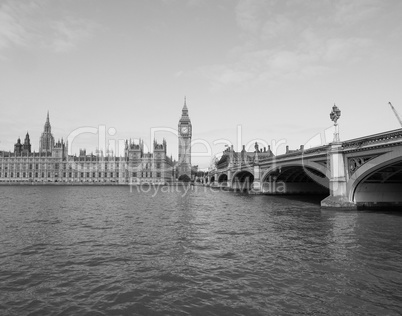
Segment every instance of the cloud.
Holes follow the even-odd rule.
[[[364,38],[333,38],[327,40],[325,44],[325,52],[323,56],[322,56],[324,60],[329,61],[343,60],[347,58],[351,59],[353,57],[354,59],[358,58],[362,58],[362,54],[365,49],[370,47],[374,43],[370,39]],[[356,51],[359,52],[358,56],[354,56]]]
[[[177,71],[175,74],[174,72],[174,77],[177,78],[183,77],[182,76],[186,73],[182,70]]]
[[[283,33],[291,32],[294,28],[294,26],[292,20],[288,17],[282,14],[280,14],[265,22],[262,27],[261,31],[261,35],[263,40],[268,40],[276,37],[280,34],[285,34]]]
[[[340,64],[344,66],[375,55],[378,51],[378,45],[372,37],[376,30],[371,24],[373,17],[383,22],[387,20],[387,10],[380,0],[358,0],[354,1],[342,0],[331,1],[299,0],[239,0],[234,10],[235,19],[240,32],[241,43],[228,52],[228,62],[222,64],[202,66],[198,71],[209,79],[214,90],[230,85],[245,86],[272,83],[285,79],[305,79],[336,71]]]
[[[375,0],[355,0],[351,1],[347,0],[340,0],[335,3],[335,10],[334,19],[338,24],[346,26],[350,26],[354,24],[357,24],[374,17],[380,12],[383,7],[379,1]]]
[[[166,5],[175,5],[177,4],[182,5],[183,3],[188,6],[199,6],[204,2],[201,0],[184,0],[186,1],[180,0],[160,0]]]
[[[69,17],[61,20],[55,21],[50,24],[54,32],[55,36],[49,40],[48,46],[52,48],[56,52],[65,52],[76,48],[77,45],[82,41],[91,37],[94,33],[97,28],[97,25],[91,21]]]
[[[264,2],[260,0],[240,0],[235,8],[236,20],[242,30],[254,33],[258,31],[261,26],[262,21],[259,17],[260,8],[263,7]]]
[[[46,49],[55,52],[67,52],[77,47],[79,43],[93,36],[99,26],[93,22],[87,19],[69,16],[67,8],[59,9],[60,1],[39,0],[17,1],[9,1],[3,2],[0,6],[0,51],[10,48],[17,47],[22,47],[30,49]]]
[[[5,2],[0,5],[0,50],[12,46],[25,46],[29,43],[30,39],[29,33],[28,29],[32,26],[32,22],[29,17],[30,13],[36,11],[37,7],[35,3],[29,2]]]

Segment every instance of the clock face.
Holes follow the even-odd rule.
[[[188,127],[183,127],[182,126],[181,131],[183,134],[187,134],[188,132]]]

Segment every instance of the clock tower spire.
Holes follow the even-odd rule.
[[[192,128],[191,121],[188,114],[188,110],[186,102],[186,96],[184,99],[184,105],[182,111],[182,115],[179,121],[178,126],[178,140],[179,140],[178,144],[179,148],[178,153],[179,153],[178,170],[178,177],[186,175],[191,179],[191,146]]]

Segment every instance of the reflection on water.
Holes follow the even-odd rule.
[[[252,315],[327,314],[398,315],[402,310],[402,237],[402,216],[398,213],[320,210],[319,199],[258,196],[230,192],[215,192],[201,189],[184,192],[184,188],[167,192],[139,192],[123,187],[36,187],[1,187],[0,258],[0,314],[23,315],[33,313],[39,314],[160,315]]]

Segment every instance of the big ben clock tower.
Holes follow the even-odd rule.
[[[178,150],[179,154],[178,169],[178,177],[183,175],[187,175],[191,179],[191,147],[192,127],[190,119],[188,115],[188,109],[186,103],[186,97],[184,100],[184,105],[182,111],[182,115],[179,121],[178,126],[178,142],[179,146]]]

